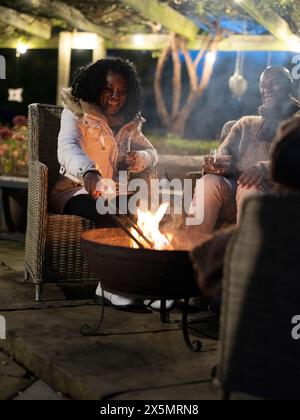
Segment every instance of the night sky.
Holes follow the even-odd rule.
[[[222,52],[218,54],[213,75],[208,88],[198,103],[187,124],[186,136],[195,139],[213,139],[218,137],[224,123],[229,120],[237,119],[244,115],[256,114],[257,108],[260,104],[260,98],[258,88],[259,76],[268,63],[268,52],[249,52],[245,54],[245,76],[249,84],[248,91],[241,101],[233,99],[228,86],[228,79],[234,73],[236,53]],[[15,50],[0,50],[0,54],[6,58],[7,68],[7,80],[0,80],[0,122],[9,121],[14,115],[21,114],[26,115],[28,104],[34,102],[49,103],[54,104],[56,100],[57,50],[30,50],[24,55],[17,59],[15,55]],[[153,57],[151,52],[117,51],[108,51],[109,55],[127,57],[135,63],[142,80],[144,96],[144,115],[147,120],[145,131],[161,131],[160,121],[157,115],[153,93],[153,83],[157,58]],[[85,50],[72,50],[71,75],[77,67],[92,61],[92,52]],[[291,60],[294,54],[282,52],[284,53],[272,53],[272,65],[284,65],[291,69],[292,67]],[[170,105],[171,94],[172,72],[172,64],[170,60],[166,67],[164,75],[164,91]],[[24,102],[20,104],[7,101],[8,95],[8,88],[16,88],[24,87]],[[184,69],[183,74],[184,96],[188,93],[189,82],[187,74]],[[201,65],[198,72],[201,73]]]

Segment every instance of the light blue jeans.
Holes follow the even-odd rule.
[[[190,216],[195,216],[195,212],[196,202],[202,202],[204,213],[204,221],[197,226],[198,232],[206,234],[212,234],[214,230],[221,226],[224,222],[231,223],[239,222],[243,203],[246,198],[253,195],[262,195],[265,191],[262,186],[249,188],[241,187],[235,180],[226,178],[222,176],[210,174],[207,174],[197,181],[197,185],[195,190],[192,204],[189,212]]]

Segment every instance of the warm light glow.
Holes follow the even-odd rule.
[[[137,223],[139,227],[143,232],[146,237],[154,244],[154,249],[159,250],[166,250],[171,248],[170,238],[160,232],[159,226],[161,221],[168,210],[169,204],[164,202],[154,214],[149,211],[145,212],[138,209],[138,219]],[[139,241],[143,243],[145,242],[137,233],[134,229],[132,232]],[[145,246],[149,247],[146,243]]]
[[[73,34],[72,43],[72,48],[75,49],[90,50],[94,50],[97,46],[98,38],[97,34],[91,33],[78,33],[78,32]]]
[[[300,38],[296,36],[292,36],[288,39],[287,44],[288,46],[291,51],[296,52],[300,52]]]
[[[144,36],[142,35],[134,35],[133,38],[134,44],[138,47],[140,47],[144,46],[145,42]]]
[[[217,53],[215,52],[208,52],[206,56],[206,60],[213,65],[215,62],[217,57]]]
[[[20,40],[20,42],[19,40],[16,47],[17,57],[19,57],[21,55],[25,54],[27,52],[28,48],[28,44],[27,44],[24,42]]]

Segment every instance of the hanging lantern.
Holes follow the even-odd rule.
[[[248,83],[244,76],[243,77],[244,58],[241,52],[237,52],[237,55],[235,73],[230,77],[229,82],[229,87],[232,93],[233,97],[239,100],[243,97],[246,92],[248,88]]]

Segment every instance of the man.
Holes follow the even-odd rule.
[[[190,209],[190,215],[195,216],[197,203],[204,204],[204,220],[197,228],[200,233],[210,234],[223,222],[233,223],[240,218],[242,205],[246,197],[253,194],[262,194],[270,189],[269,174],[269,165],[271,146],[278,127],[281,122],[291,117],[300,110],[300,104],[293,96],[293,79],[288,69],[281,67],[268,67],[260,77],[260,90],[263,104],[259,109],[259,115],[243,117],[232,128],[229,134],[219,148],[219,154],[231,156],[231,164],[229,169],[216,164],[213,159],[204,166],[205,175],[197,184],[192,205]]]

